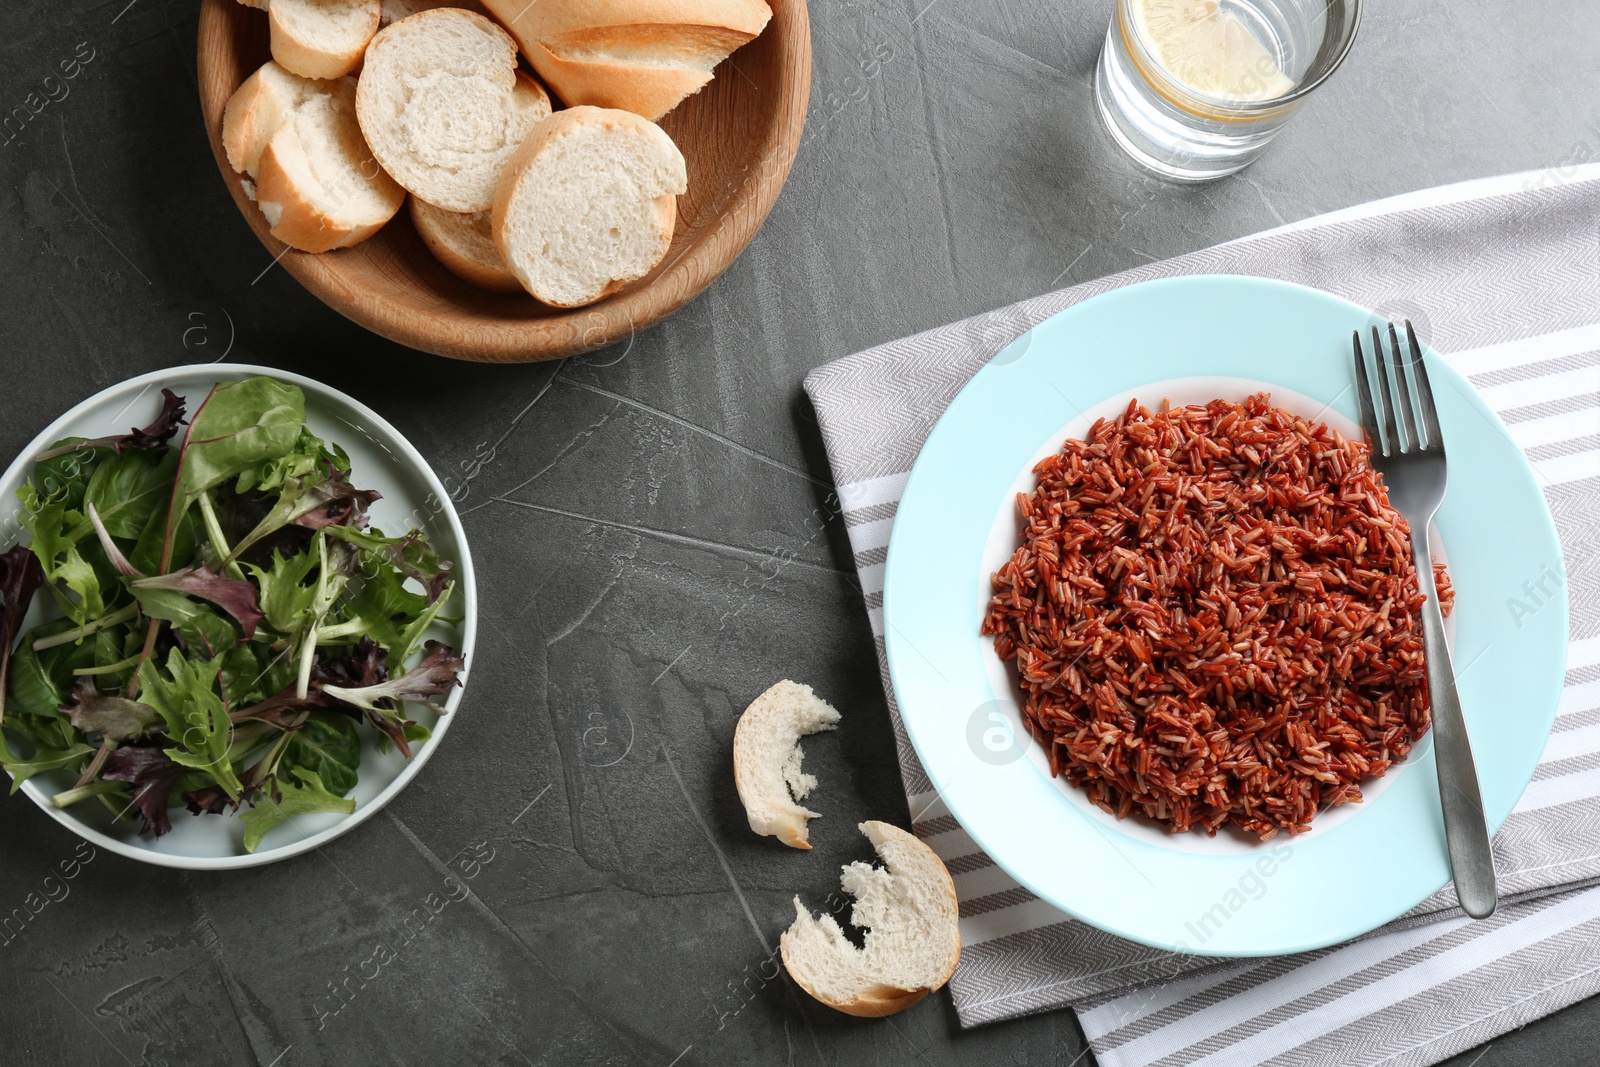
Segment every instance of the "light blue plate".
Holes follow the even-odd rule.
[[[945,806],[996,863],[1039,897],[1096,926],[1146,944],[1205,955],[1256,956],[1307,950],[1349,940],[1399,916],[1448,883],[1449,873],[1430,737],[1388,775],[1364,786],[1366,802],[1325,811],[1306,834],[1264,843],[1238,833],[1168,835],[1149,822],[1116,819],[1091,806],[1078,790],[1049,776],[1041,751],[1021,729],[1012,674],[979,631],[992,570],[1016,547],[1015,492],[1032,488],[1032,463],[1136,397],[1150,405],[1237,398],[1268,388],[1276,404],[1353,433],[1356,415],[1350,334],[1377,321],[1369,311],[1317,290],[1255,278],[1208,276],[1150,282],[1114,291],[1064,311],[1012,344],[972,379],[941,418],[915,465],[898,510],[887,561],[884,612],[887,653],[894,690],[911,739]],[[1551,728],[1563,680],[1567,641],[1566,581],[1555,528],[1533,474],[1499,420],[1461,376],[1431,351],[1426,355],[1450,460],[1450,485],[1433,533],[1455,581],[1454,659],[1490,826],[1498,830],[1529,781]],[[1550,591],[1538,612],[1511,614],[1507,601],[1527,598],[1526,582]]]

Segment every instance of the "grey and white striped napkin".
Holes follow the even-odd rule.
[[[1256,274],[1321,287],[1394,319],[1409,318],[1500,414],[1541,479],[1564,546],[1572,611],[1567,680],[1555,728],[1533,781],[1493,844],[1505,902],[1492,921],[1473,923],[1462,917],[1448,888],[1381,932],[1335,949],[1265,960],[1223,961],[1161,953],[1076,922],[1016,884],[977,848],[940,804],[908,742],[890,690],[889,705],[916,830],[948,863],[960,896],[964,954],[951,986],[961,1022],[970,1026],[1066,1006],[1075,1006],[1101,1066],[1431,1064],[1600,990],[1600,497],[1600,165],[1448,186],[1330,215],[1032,299],[838,360],[814,371],[804,383],[818,413],[883,666],[882,601],[884,563],[894,514],[910,468],[936,419],[970,377],[1012,339],[1057,311],[1104,291],[1147,279],[1194,273]]]

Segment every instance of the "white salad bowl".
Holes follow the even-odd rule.
[[[36,774],[19,788],[55,820],[95,846],[138,861],[190,870],[224,870],[262,865],[295,856],[325,844],[360,825],[394,799],[419,772],[443,740],[463,696],[475,642],[477,607],[474,571],[463,527],[449,496],[428,463],[399,431],[369,408],[340,391],[305,377],[267,367],[235,364],[159,369],[100,391],[71,409],[36,436],[0,477],[0,500],[10,504],[0,515],[0,549],[26,538],[16,493],[34,470],[36,455],[63,437],[112,435],[149,422],[160,409],[160,391],[165,387],[186,398],[191,415],[216,383],[265,376],[298,386],[305,394],[307,426],[325,440],[343,447],[351,460],[351,483],[383,494],[370,510],[371,525],[393,535],[414,527],[423,531],[441,556],[454,562],[455,592],[445,610],[451,620],[436,622],[426,635],[457,648],[465,666],[438,716],[419,704],[407,704],[407,713],[432,731],[431,739],[415,743],[409,760],[392,747],[380,752],[373,730],[363,730],[358,782],[348,795],[357,802],[354,812],[302,814],[270,830],[252,854],[243,848],[244,829],[238,814],[194,816],[180,810],[173,814],[171,831],[158,838],[144,831],[138,816],[117,818],[91,799],[61,810],[52,803],[51,796],[73,785],[73,775],[66,770]],[[22,627],[24,631],[57,614],[48,597],[37,596]]]

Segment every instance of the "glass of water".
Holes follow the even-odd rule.
[[[1337,69],[1352,45],[1360,19],[1362,0],[1119,0],[1095,74],[1095,96],[1099,111],[1115,141],[1138,163],[1167,178],[1180,181],[1205,181],[1236,172],[1257,158],[1299,104]]]

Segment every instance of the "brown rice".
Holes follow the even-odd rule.
[[[994,592],[982,627],[1003,659],[1016,661],[1028,730],[1047,750],[1051,771],[1082,787],[1095,804],[1120,818],[1137,812],[1177,832],[1199,828],[1210,834],[1230,822],[1263,838],[1306,830],[1319,809],[1362,799],[1359,784],[1403,760],[1430,725],[1419,612],[1421,603],[1406,523],[1392,507],[1365,444],[1272,406],[1263,392],[1240,404],[1224,401],[1152,412],[1132,402],[1118,419],[1097,421],[1085,442],[1072,440],[1036,466],[1037,488],[1017,500],[1024,527],[1020,546],[993,578]],[[1442,565],[1435,572],[1446,612],[1454,596]]]

